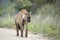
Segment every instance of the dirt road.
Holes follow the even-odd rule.
[[[16,34],[16,30],[12,29],[4,28],[0,28],[0,40],[48,40],[48,38],[46,37],[42,37],[44,36],[40,35],[29,33],[27,38],[25,37],[19,37],[21,36],[17,37]]]

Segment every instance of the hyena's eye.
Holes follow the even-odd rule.
[[[25,15],[28,15],[26,12]]]

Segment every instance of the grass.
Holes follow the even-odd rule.
[[[15,26],[14,19],[12,18],[7,17],[9,18],[2,18],[0,22],[0,27],[4,27],[11,28],[15,28]]]
[[[41,23],[39,18],[39,21],[35,20],[37,18],[33,19],[32,19],[31,23],[29,25],[29,30],[35,33],[46,34],[48,36],[52,36],[50,37],[56,36],[59,32],[59,30],[58,30],[56,25],[51,23],[51,22],[48,21],[48,23],[46,20],[42,20]],[[46,19],[46,18],[45,17],[45,19]],[[53,20],[52,19],[52,21],[53,21]]]

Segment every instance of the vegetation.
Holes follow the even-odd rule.
[[[14,28],[15,28],[15,26],[14,22],[15,16],[17,13],[19,11],[23,8],[27,9],[29,12],[32,12],[32,17],[31,21],[29,25],[29,31],[32,31],[34,33],[44,34],[49,37],[55,37],[55,38],[51,40],[59,40],[60,38],[60,0],[0,0],[0,27]]]

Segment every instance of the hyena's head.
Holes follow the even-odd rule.
[[[31,12],[29,13],[26,9],[22,9],[22,19],[28,21],[26,22],[30,22],[31,18]]]

